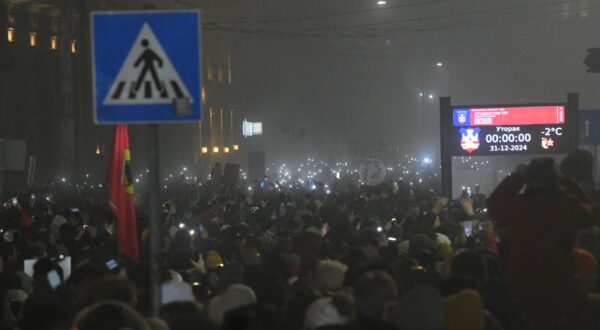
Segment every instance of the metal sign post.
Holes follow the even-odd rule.
[[[0,201],[4,202],[4,193],[3,195],[4,189],[4,174],[5,166],[4,162],[5,156],[5,146],[6,140],[4,139],[0,139]]]
[[[160,217],[159,129],[158,124],[184,122],[198,122],[201,117],[202,108],[201,87],[201,69],[200,12],[196,10],[176,11],[92,12],[91,17],[94,112],[94,119],[97,124],[148,124],[150,136],[149,177],[150,279],[153,315],[157,317],[160,306],[161,296],[160,284],[161,272],[161,243],[162,235]]]
[[[149,125],[150,136],[149,171],[149,213],[150,247],[150,282],[152,286],[152,309],[153,315],[158,315],[159,309],[161,302],[160,288],[161,272],[161,231],[159,199],[160,184],[159,161],[159,128],[157,124]]]

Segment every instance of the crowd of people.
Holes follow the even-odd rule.
[[[2,329],[44,330],[73,329],[83,330],[142,329],[202,330],[207,329],[286,329],[290,330],[337,329],[375,330],[380,329],[425,330],[450,329],[600,329],[600,294],[597,278],[597,259],[600,255],[600,232],[596,202],[599,194],[592,175],[593,161],[591,154],[580,149],[568,155],[559,165],[551,158],[534,159],[527,165],[522,165],[502,181],[488,199],[478,191],[451,200],[425,185],[387,181],[375,187],[341,182],[327,186],[319,182],[309,189],[293,189],[267,179],[248,184],[227,184],[216,170],[202,186],[180,182],[164,193],[160,233],[151,233],[148,228],[147,205],[138,205],[138,237],[141,254],[140,263],[119,256],[115,235],[119,229],[114,215],[107,211],[106,198],[102,193],[86,193],[65,187],[47,199],[28,191],[6,201],[0,213],[0,296],[3,300]],[[162,235],[161,305],[157,316],[152,314],[150,279],[149,236]]]

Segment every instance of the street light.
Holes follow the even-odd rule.
[[[433,99],[434,97],[434,95],[433,94],[429,94],[428,98],[429,96],[429,99]]]
[[[219,149],[220,151],[219,147],[216,146],[212,148],[212,152],[215,153],[219,153]]]
[[[232,146],[233,151],[239,151],[239,145],[235,144]]]
[[[223,150],[224,153],[229,153],[230,152],[230,148],[228,147],[224,147]]]
[[[203,154],[207,154],[208,152],[208,147],[204,147],[206,146],[202,147],[201,148],[201,153]]]
[[[435,65],[438,67],[442,67],[443,65],[443,63],[441,62],[439,62]]]
[[[377,3],[377,5],[381,5],[380,6],[387,4],[387,1],[383,0],[379,0]]]

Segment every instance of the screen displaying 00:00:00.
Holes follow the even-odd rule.
[[[453,156],[497,155],[502,154],[552,154],[561,153],[565,150],[566,144],[565,105],[554,105],[552,106],[527,106],[484,108],[469,108],[459,107],[453,108],[452,118],[453,122],[452,129],[451,151]]]

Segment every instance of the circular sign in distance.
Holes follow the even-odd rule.
[[[387,171],[385,165],[381,160],[377,159],[366,159],[360,164],[359,171],[359,175],[360,179],[365,185],[372,186],[376,186],[382,183],[385,179]]]

